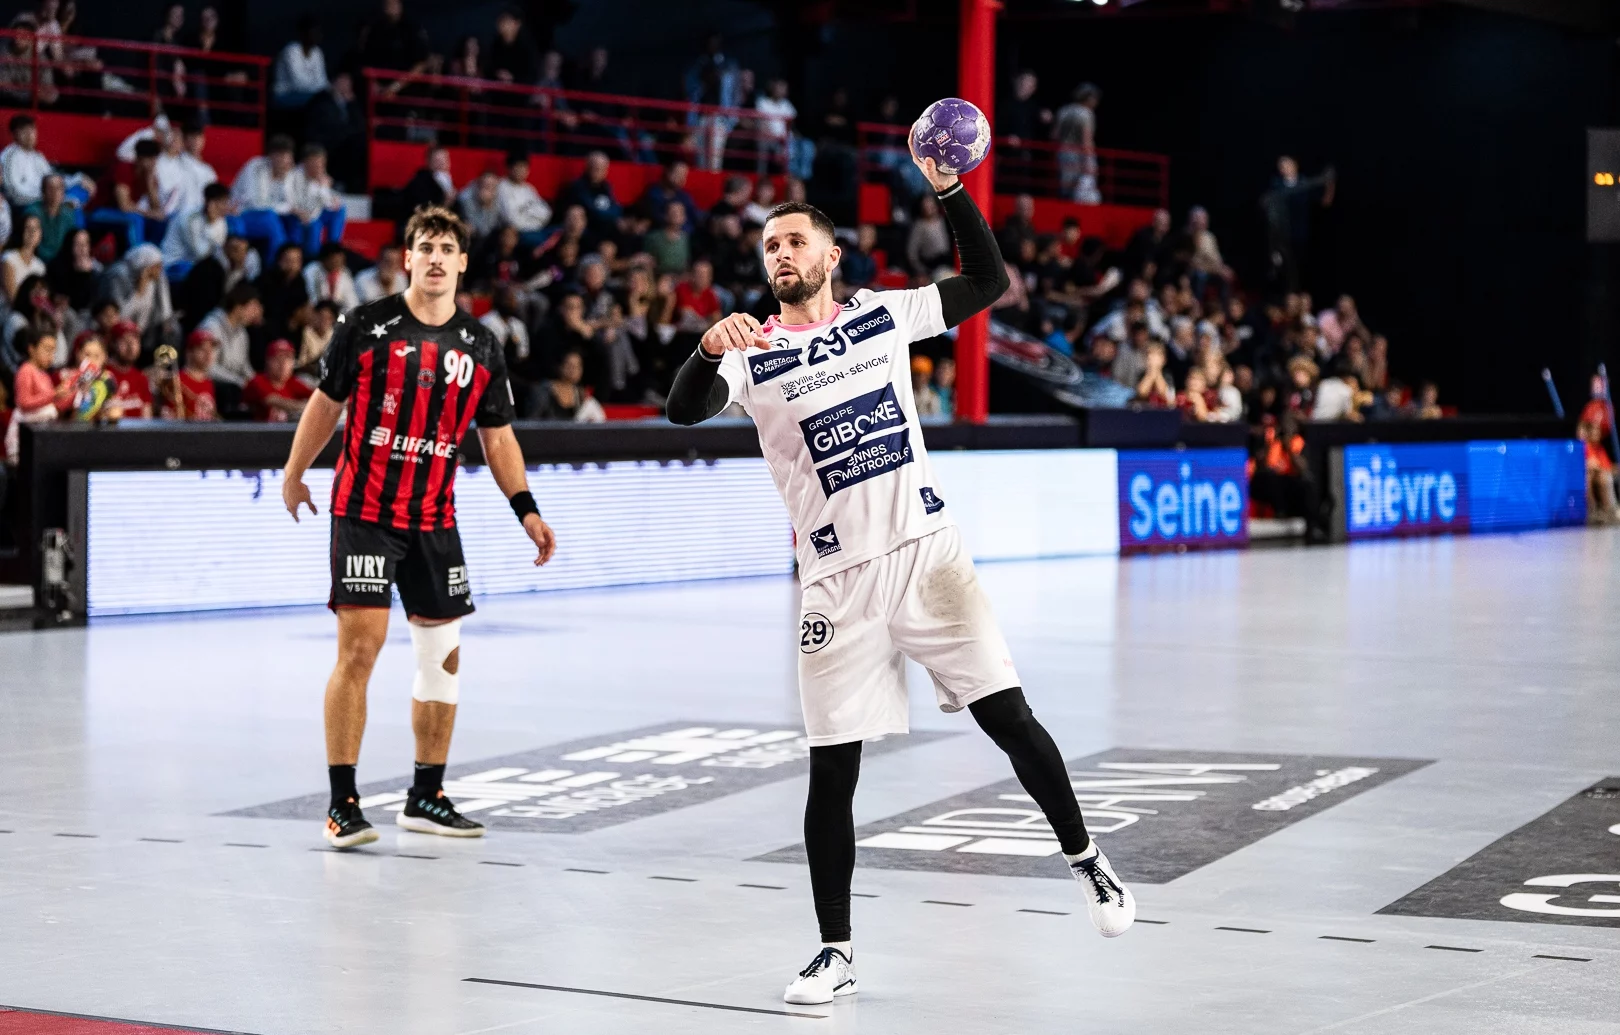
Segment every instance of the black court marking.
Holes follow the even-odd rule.
[[[1335,941],[1356,943],[1369,944],[1375,943],[1375,939],[1349,937],[1347,936],[1321,935],[1318,940],[1331,940]]]
[[[604,875],[610,873],[610,871],[572,867],[566,867],[564,872],[573,872],[595,874]]]
[[[1536,954],[1531,958],[1578,962],[1591,962],[1592,958],[1586,958],[1546,954]]]
[[[1175,880],[1334,805],[1432,763],[1426,760],[1204,751],[1115,748],[1066,762],[1087,826],[1105,846],[1111,862],[1126,882],[1160,884]],[[907,870],[1068,879],[1056,833],[1014,777],[857,828],[857,863],[862,866]],[[802,843],[758,856],[756,861],[806,864]]]
[[[1620,928],[1620,906],[1614,900],[1620,889],[1620,777],[1612,775],[1570,797],[1541,816],[1502,837],[1438,877],[1381,910],[1381,914]]]
[[[140,842],[156,843],[177,844],[184,843],[181,839],[158,838],[148,837],[143,837],[138,839]]]
[[[1273,933],[1269,930],[1255,929],[1231,926],[1216,926],[1215,930],[1247,933],[1266,934]]]
[[[508,867],[521,867],[525,865],[517,862],[508,862],[488,860],[480,860],[480,864],[484,865]]]
[[[247,843],[224,843],[223,846],[230,847],[258,848],[259,849],[269,848],[270,846],[265,844]]]
[[[64,838],[87,839],[97,839],[100,835],[80,833],[57,833],[52,836]]]
[[[437,860],[441,857],[429,855],[395,852],[393,857],[398,858],[422,860]]]
[[[1485,951],[1481,949],[1431,944],[1424,947],[1428,949],[1469,953],[1480,953]]]
[[[788,890],[783,886],[778,886],[747,883],[743,883],[736,886],[740,887],[767,890]]]
[[[922,904],[932,904],[959,907],[970,907],[974,904],[940,900],[922,900]]]
[[[580,834],[688,807],[789,778],[802,777],[809,771],[809,745],[802,730],[784,727],[748,727],[712,720],[671,722],[645,726],[452,766],[446,771],[446,791],[462,809],[493,831]],[[330,791],[234,810],[224,816],[302,820],[326,813]],[[362,808],[385,808],[403,803],[413,777],[407,775],[359,786]],[[870,756],[922,745],[957,734],[933,731],[866,741],[863,753]]]
[[[1167,925],[1171,922],[1165,921],[1151,920],[1138,918],[1134,922],[1139,924],[1160,925]]]
[[[657,875],[650,875],[648,879],[666,881],[695,883],[698,879],[681,877]]]
[[[464,982],[598,996],[671,1005],[711,1009],[731,1012],[810,1019],[826,1019],[826,1015],[675,999],[617,992],[493,979],[465,978]]]
[[[1017,912],[1059,916],[1067,916],[1072,914],[1067,912],[1027,908],[1022,908]]]
[[[852,892],[851,897],[869,898],[873,899],[881,897],[875,894],[863,893],[856,893]]]
[[[254,1033],[232,1030],[215,1029],[181,1025],[164,1022],[141,1020],[41,1009],[10,1005],[0,1005],[0,1012],[12,1012],[127,1025],[169,1031],[196,1033],[203,1035],[254,1035]]]

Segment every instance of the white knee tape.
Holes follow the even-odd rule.
[[[445,662],[459,646],[461,618],[433,626],[410,623],[409,627],[415,650],[418,666],[413,685],[412,697],[418,701],[456,704],[459,696],[459,675],[445,670]]]

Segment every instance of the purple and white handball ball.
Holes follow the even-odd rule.
[[[961,175],[977,167],[988,153],[991,142],[991,131],[987,118],[977,106],[961,98],[945,98],[930,105],[912,127],[912,137],[919,157],[934,159],[940,172],[950,175]]]

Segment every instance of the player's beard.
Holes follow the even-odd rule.
[[[818,265],[800,273],[794,280],[784,285],[777,276],[772,278],[771,289],[776,299],[783,304],[792,305],[800,305],[817,295],[825,285],[827,278],[826,271]]]

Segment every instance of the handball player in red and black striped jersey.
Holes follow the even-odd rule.
[[[536,565],[548,562],[556,544],[528,488],[524,460],[510,424],[515,413],[502,349],[491,333],[454,304],[458,279],[467,269],[468,230],[447,208],[424,206],[416,211],[405,228],[407,291],[352,310],[340,318],[322,363],[321,384],[302,415],[284,474],[283,499],[296,521],[302,506],[318,512],[303,477],[347,412],[344,446],[334,473],[331,544],[332,587],[329,604],[338,618],[338,660],[326,690],[325,721],[331,795],[325,838],[340,850],[371,842],[379,836],[360,811],[355,770],[365,723],[367,683],[387,632],[392,588],[396,586],[408,619],[417,660],[411,713],[416,745],[415,779],[396,822],[407,830],[458,837],[481,837],[484,827],[460,814],[443,792],[443,776],[457,708],[460,621],[475,609],[453,507],[457,451],[470,426],[476,423],[488,468],[537,549]]]

